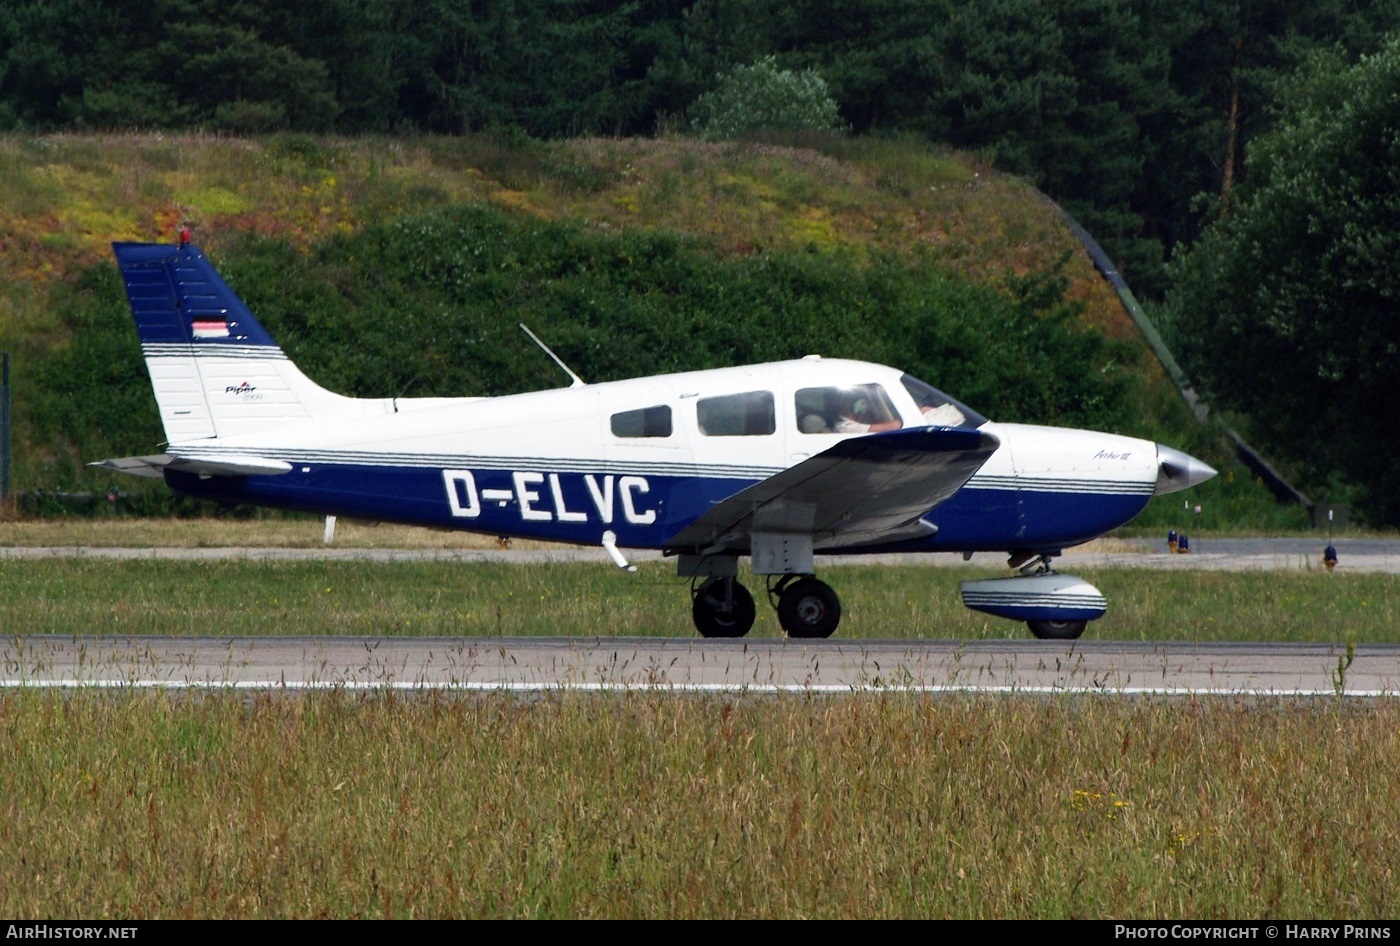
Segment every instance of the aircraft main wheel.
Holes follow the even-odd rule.
[[[1086,629],[1087,621],[1083,620],[1034,620],[1026,622],[1034,636],[1040,639],[1065,640],[1071,640],[1078,639]]]
[[[830,586],[813,577],[803,577],[786,586],[781,592],[778,600],[777,611],[780,624],[791,638],[827,638],[836,630],[841,617],[841,607],[838,597]]]
[[[707,638],[736,638],[745,636],[753,625],[756,615],[754,600],[749,591],[734,578],[711,577],[694,593],[692,611],[693,621],[700,634]]]

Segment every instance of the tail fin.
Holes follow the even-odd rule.
[[[263,432],[285,425],[307,424],[336,419],[363,412],[369,403],[335,394],[315,384],[296,367],[197,248],[184,240],[177,245],[126,243],[112,244],[121,271],[169,443]]]

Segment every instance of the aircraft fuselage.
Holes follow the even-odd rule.
[[[203,498],[504,535],[595,545],[610,530],[621,547],[659,549],[712,505],[839,442],[868,432],[802,431],[798,392],[879,385],[905,428],[927,423],[896,369],[830,358],[687,373],[482,399],[386,402],[385,413],[340,425],[295,424],[262,434],[188,442],[171,447],[173,455],[254,455],[286,461],[293,469],[280,476],[212,477],[167,470],[167,481],[178,491]],[[924,517],[937,530],[916,538],[861,548],[918,551],[1056,550],[1086,541],[1132,520],[1155,492],[1160,475],[1156,443],[1093,431],[986,422],[979,427],[1002,444],[960,491]],[[771,396],[773,411],[746,430],[707,433],[696,408],[699,402],[758,393]],[[670,433],[618,426],[614,418],[668,408]],[[850,551],[838,538],[816,538],[816,551]],[[230,385],[229,398],[247,397],[247,384]]]

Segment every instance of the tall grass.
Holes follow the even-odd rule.
[[[193,225],[200,243],[219,252],[246,233],[287,238],[300,247],[429,208],[487,200],[539,219],[586,221],[602,229],[666,230],[711,238],[721,247],[803,249],[812,242],[799,224],[804,215],[821,212],[831,219],[832,245],[917,255],[933,248],[954,268],[990,281],[1049,268],[1071,242],[1061,224],[1021,182],[997,174],[968,156],[907,142],[848,142],[824,138],[796,141],[798,148],[766,144],[719,144],[680,140],[592,139],[546,143],[489,133],[448,138],[340,138],[291,135],[250,138],[193,135],[0,135],[0,197],[7,211],[0,223],[0,275],[7,277],[0,301],[16,286],[45,283],[105,257],[112,239],[171,239],[181,225]],[[1126,322],[1085,256],[1073,262],[1073,278],[1093,297],[1091,322]],[[726,181],[745,180],[778,198],[754,201],[751,188],[726,189]]]
[[[707,700],[659,694],[465,699],[334,693],[289,697],[51,694],[23,692],[0,696],[8,758],[0,773],[6,815],[0,822],[0,912],[8,916],[217,917],[1389,917],[1398,910],[1390,856],[1400,839],[1399,706],[1212,699],[1198,701],[849,697]]]

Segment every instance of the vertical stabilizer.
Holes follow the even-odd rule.
[[[179,245],[120,243],[112,245],[124,280],[168,442],[235,437],[285,426],[343,419],[365,403],[338,395],[313,383],[291,361],[196,247],[183,241]]]

